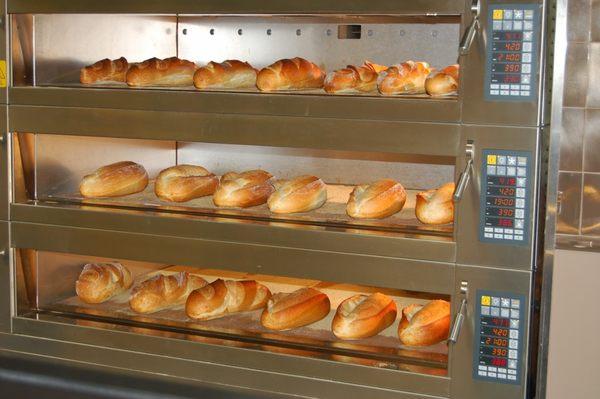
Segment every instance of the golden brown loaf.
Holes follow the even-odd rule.
[[[221,63],[210,62],[196,71],[194,75],[194,86],[199,89],[219,88],[230,89],[255,87],[257,76],[257,70],[252,67],[249,63],[236,60],[227,60]]]
[[[324,90],[329,93],[341,93],[366,92],[375,91],[377,88],[377,81],[379,73],[387,69],[387,67],[374,64],[366,60],[363,66],[358,67],[349,65],[345,68],[331,72],[326,76],[324,83]]]
[[[451,65],[438,72],[432,74],[425,80],[425,88],[428,95],[435,96],[440,96],[456,94],[458,90],[459,80],[459,64]]]
[[[133,311],[140,313],[150,313],[171,307],[184,304],[189,294],[194,290],[204,286],[208,283],[202,278],[185,272],[180,272],[173,274],[159,274],[142,282],[135,287],[130,298],[130,306]]]
[[[272,175],[266,171],[260,170],[253,170],[240,173],[232,172],[228,172],[221,177],[220,183],[213,197],[213,201],[217,206],[226,207],[243,207],[241,208],[256,206],[265,203],[274,189],[270,181]]]
[[[392,324],[396,320],[397,309],[396,305],[392,298],[380,293],[375,293],[371,295],[355,295],[343,301],[339,306],[332,322],[332,331],[339,339],[360,339],[370,337],[376,335]]]
[[[148,183],[148,174],[143,166],[131,161],[123,161],[101,167],[91,174],[84,176],[79,187],[80,193],[85,197],[91,198],[98,197],[112,197],[123,196],[139,192],[144,190]]]
[[[86,303],[95,304],[104,302],[130,288],[133,281],[132,276],[129,270],[121,264],[117,262],[109,262],[107,263],[94,263],[85,265],[76,283],[76,292],[78,297]]]
[[[278,293],[272,296],[261,316],[261,322],[264,327],[274,330],[288,330],[311,324],[323,318],[329,313],[331,306],[329,299],[327,295],[311,287],[300,289],[291,293]]]
[[[268,198],[268,205],[271,212],[283,214],[292,213],[307,212],[321,207],[327,201],[327,191],[325,183],[316,176],[305,175],[286,181],[280,183],[275,192]]]
[[[287,90],[310,89],[322,88],[325,75],[323,71],[315,64],[302,58],[296,57],[292,59],[282,59],[261,70],[257,76],[257,88],[262,91]]]
[[[406,201],[406,192],[401,184],[390,179],[383,179],[368,185],[360,185],[355,187],[351,194],[347,207],[347,211],[348,215],[354,218],[384,218],[392,215],[400,211],[403,207]]]
[[[378,83],[378,88],[381,93],[385,95],[404,94],[418,94],[425,93],[425,80],[432,70],[427,62],[420,62],[408,61],[401,64],[392,66],[385,71],[379,74]]]
[[[417,194],[416,199],[415,214],[419,221],[426,224],[442,224],[451,223],[454,218],[454,208],[453,197],[455,186],[452,181],[443,185],[437,189],[421,192]]]
[[[218,178],[201,166],[189,165],[178,165],[166,169],[160,172],[155,183],[155,192],[158,197],[166,201],[183,202],[193,199],[213,194],[219,182]]]
[[[81,69],[80,74],[80,82],[84,84],[89,84],[107,82],[126,82],[126,76],[129,66],[127,59],[123,57],[114,60],[104,59]]]
[[[271,296],[271,293],[267,287],[253,280],[242,281],[226,280],[218,279],[203,287],[192,292],[187,299],[186,304],[186,312],[189,317],[201,320],[208,320],[218,318],[226,315],[232,313],[248,311],[259,309],[264,307]]]
[[[442,300],[433,300],[424,306],[413,304],[403,309],[402,319],[398,328],[398,333],[400,340],[404,345],[413,346],[423,346],[432,345],[447,339],[449,333],[450,319],[450,306],[449,302]]]
[[[131,66],[127,74],[126,80],[128,85],[137,87],[146,86],[191,86],[193,83],[193,76],[197,66],[192,62],[174,57],[164,59],[152,58]]]

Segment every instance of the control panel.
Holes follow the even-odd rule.
[[[487,100],[513,101],[534,101],[537,95],[536,88],[538,58],[537,45],[539,38],[540,26],[539,17],[540,9],[538,4],[490,4],[488,15],[488,30],[486,85],[484,89]]]
[[[473,378],[483,380],[511,384],[521,384],[521,361],[523,351],[525,316],[524,310],[526,305],[524,296],[506,293],[478,290],[476,296],[477,301],[475,333],[475,348],[473,370]]]
[[[480,241],[484,242],[507,243],[519,245],[527,245],[529,241],[529,223],[527,219],[531,193],[531,157],[529,152],[522,151],[482,150],[483,157],[481,189]]]

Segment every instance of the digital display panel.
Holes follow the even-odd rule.
[[[493,73],[491,79],[493,83],[504,84],[517,84],[521,83],[521,75],[519,74],[509,74],[497,73]]]
[[[520,51],[522,50],[523,44],[521,41],[504,41],[502,42],[494,42],[492,46],[492,51],[496,52],[499,51],[515,52]]]
[[[523,32],[519,31],[518,32],[512,31],[495,31],[492,36],[494,41],[522,41],[523,39]]]
[[[486,226],[489,226],[493,228],[512,228],[514,227],[514,223],[513,219],[502,218],[492,217],[488,217],[490,218],[486,218]]]
[[[501,52],[503,53],[493,53],[493,61],[500,62],[515,62],[520,63],[522,59],[522,55],[523,54],[519,53]]]
[[[488,186],[486,190],[486,195],[491,196],[501,196],[514,197],[516,194],[516,188],[514,187],[504,187],[492,186]]]

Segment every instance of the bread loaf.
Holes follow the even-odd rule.
[[[155,194],[164,201],[182,202],[201,197],[213,194],[219,182],[218,178],[201,166],[189,165],[178,165],[166,169],[160,172],[155,183]]]
[[[454,219],[454,208],[453,197],[455,186],[452,181],[443,185],[437,189],[421,192],[417,194],[416,199],[415,213],[418,220],[426,224],[442,224],[451,223]]]
[[[387,69],[386,67],[374,64],[366,61],[364,65],[358,67],[350,65],[343,69],[328,73],[324,82],[324,90],[329,93],[342,93],[369,92],[377,90],[377,81],[379,73]]]
[[[291,213],[307,212],[321,207],[327,201],[327,191],[325,183],[319,178],[314,176],[306,175],[282,182],[278,186],[275,192],[269,197],[268,202],[269,209],[274,213],[284,214]]]
[[[221,177],[220,183],[213,197],[213,201],[217,206],[224,207],[241,207],[243,208],[255,206],[265,203],[274,189],[270,181],[272,175],[266,171],[260,170],[252,170],[241,173],[228,172]]]
[[[126,76],[129,66],[127,59],[123,57],[114,60],[104,59],[81,69],[80,74],[80,82],[83,84],[88,84],[108,82],[126,82]]]
[[[378,83],[378,88],[381,93],[385,95],[410,94],[420,94],[425,93],[425,80],[432,70],[427,62],[421,62],[408,61],[401,64],[392,66],[379,74]]]
[[[291,293],[278,293],[272,296],[261,316],[261,322],[264,327],[274,330],[288,330],[311,324],[324,318],[329,312],[331,307],[329,299],[325,294],[313,288],[303,288]]]
[[[123,161],[101,167],[91,174],[84,176],[80,184],[79,189],[82,196],[90,198],[99,197],[114,197],[123,196],[139,192],[144,190],[148,183],[148,174],[143,166],[131,161]]]
[[[257,88],[262,91],[287,90],[312,89],[322,88],[325,75],[323,71],[315,64],[302,58],[297,57],[292,59],[282,59],[261,70],[257,76]]]
[[[389,297],[380,293],[375,293],[371,295],[355,295],[343,301],[339,306],[332,322],[332,331],[339,339],[360,339],[370,337],[376,335],[392,324],[396,320],[397,308],[395,302]]]
[[[425,88],[428,95],[435,96],[440,96],[457,94],[459,83],[459,64],[448,66],[442,70],[431,74],[425,81]]]
[[[248,311],[259,309],[264,307],[271,296],[269,289],[265,286],[253,280],[242,281],[226,280],[218,279],[203,287],[192,292],[187,299],[186,304],[186,313],[191,318],[202,320],[208,320],[218,318],[226,315],[232,313]]]
[[[151,86],[191,86],[193,83],[193,76],[197,66],[192,62],[174,57],[164,59],[152,58],[136,64],[132,65],[127,73],[126,80],[128,85],[136,87]]]
[[[403,207],[406,201],[406,192],[401,184],[389,179],[384,179],[375,182],[369,185],[360,185],[355,187],[350,196],[347,206],[347,211],[348,215],[354,218],[384,218],[392,215],[400,211]]]
[[[117,262],[110,262],[108,263],[91,263],[85,265],[76,283],[76,292],[78,297],[86,303],[95,304],[104,302],[130,288],[133,281],[132,276],[129,270],[121,264]]]
[[[196,71],[194,75],[194,84],[197,89],[230,89],[255,87],[257,76],[257,70],[252,67],[249,63],[236,60],[227,60],[221,63],[210,62]]]
[[[139,313],[151,313],[171,307],[184,304],[189,294],[194,290],[204,286],[208,283],[202,278],[185,272],[181,272],[173,274],[159,274],[142,282],[135,287],[129,301],[132,310]]]
[[[414,304],[403,309],[403,316],[398,328],[398,333],[400,340],[404,345],[413,346],[425,346],[432,345],[447,339],[449,333],[450,319],[450,306],[449,302],[442,300],[434,300],[424,306]]]

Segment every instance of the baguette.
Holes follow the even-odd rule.
[[[139,87],[148,86],[191,86],[193,83],[193,76],[197,66],[192,62],[174,57],[164,59],[152,58],[132,66],[127,73],[126,81],[129,86]]]
[[[204,286],[208,283],[202,278],[185,272],[181,272],[174,274],[159,274],[142,282],[135,287],[129,301],[131,309],[138,313],[152,313],[164,309],[184,304],[189,294],[194,290]]]
[[[286,90],[313,89],[322,88],[325,76],[324,72],[315,64],[302,58],[296,57],[292,59],[282,59],[259,71],[256,84],[259,90],[263,91]]]
[[[354,218],[375,218],[379,219],[388,217],[400,211],[403,207],[406,201],[406,192],[401,184],[389,179],[383,179],[369,185],[360,185],[355,187],[351,194],[347,207],[347,211],[348,215]]]
[[[257,78],[257,70],[248,63],[236,60],[227,60],[221,63],[210,62],[196,71],[193,79],[195,87],[199,89],[230,89],[255,87]]]
[[[313,288],[301,288],[291,293],[278,293],[272,296],[262,314],[261,318],[261,322],[264,327],[274,330],[288,330],[311,324],[324,318],[329,313],[331,306],[330,301],[327,295]]]
[[[265,286],[253,280],[242,281],[226,280],[218,279],[203,287],[192,292],[187,299],[186,304],[186,314],[191,318],[201,320],[209,320],[221,317],[231,313],[250,311],[265,307],[268,300],[271,296],[269,289]]]
[[[425,346],[432,345],[447,339],[449,333],[450,319],[450,305],[447,301],[439,300],[435,300],[430,302],[425,306],[413,304],[403,309],[403,316],[398,328],[398,333],[400,340],[404,345],[413,346]]]
[[[101,197],[115,197],[128,195],[139,192],[144,190],[148,184],[148,174],[143,166],[131,161],[122,161],[101,167],[91,174],[84,176],[80,184],[79,188],[81,195],[88,198]]]
[[[123,57],[119,58],[114,60],[106,59],[101,60],[91,65],[82,68],[80,72],[80,82],[83,84],[89,84],[109,82],[126,82],[126,76],[129,66],[127,59]]]
[[[107,263],[91,263],[85,265],[76,283],[76,292],[78,297],[83,301],[90,304],[96,304],[104,302],[130,288],[133,282],[131,272],[121,264],[117,262],[109,262]]]
[[[459,83],[459,64],[451,65],[438,72],[432,74],[425,80],[425,88],[428,95],[435,96],[441,96],[457,94]]]
[[[324,83],[324,90],[328,93],[352,93],[369,92],[377,90],[377,81],[379,73],[387,69],[387,67],[374,64],[366,61],[363,66],[358,67],[349,65],[345,68],[331,72],[326,76]]]
[[[264,204],[272,193],[274,189],[270,181],[272,175],[266,171],[260,170],[252,170],[241,173],[229,172],[221,177],[220,183],[213,196],[213,201],[216,206],[223,207],[240,207],[245,208]]]
[[[385,71],[379,74],[378,83],[378,88],[381,94],[387,95],[408,94],[420,94],[425,93],[425,80],[432,70],[427,62],[421,62],[407,61],[401,64],[392,66]]]
[[[187,165],[178,165],[166,169],[160,172],[155,183],[155,194],[161,199],[166,201],[181,202],[185,202],[192,199],[210,195],[214,193],[218,184],[218,178],[201,166]]]
[[[442,224],[451,223],[454,219],[454,208],[453,197],[455,186],[454,182],[449,182],[436,189],[417,193],[416,200],[415,213],[418,220],[425,224]]]
[[[332,322],[332,331],[339,339],[361,339],[370,337],[375,335],[392,325],[396,318],[397,310],[395,302],[389,297],[380,293],[375,293],[371,295],[355,295],[343,301],[339,306]]]
[[[294,179],[282,182],[277,189],[269,198],[267,202],[270,210],[274,213],[284,214],[291,213],[307,212],[321,207],[327,201],[327,191],[325,183],[320,178],[313,176],[307,175],[294,178]]]

